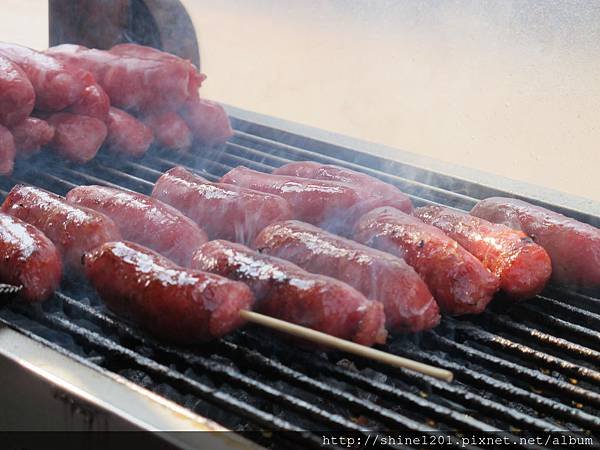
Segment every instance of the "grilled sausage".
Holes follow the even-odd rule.
[[[183,150],[187,149],[191,146],[193,137],[191,132],[185,121],[175,112],[166,112],[147,116],[143,119],[145,124],[153,131],[157,144],[164,148],[172,150]]]
[[[110,103],[110,99],[104,90],[97,82],[91,72],[81,69],[75,68],[71,68],[72,72],[82,81],[84,87],[81,96],[69,107],[68,111],[80,115],[84,115],[96,118],[105,122],[109,113]]]
[[[31,83],[22,69],[16,64],[9,59],[0,55],[0,125],[10,127],[22,121],[32,113],[35,102],[35,93]]]
[[[316,180],[283,175],[276,175],[255,171],[241,166],[231,170],[221,178],[220,182],[232,184],[269,193],[283,197],[291,206],[296,219],[319,226],[337,234],[348,234],[356,220],[364,213],[374,208],[378,204],[369,199],[364,200],[364,194],[352,186],[339,182],[327,180]]]
[[[166,258],[140,245],[123,241],[106,243],[84,256],[85,273],[109,308],[116,313],[130,318],[155,335],[178,343],[191,344],[206,341],[223,336],[243,324],[239,311],[251,308],[254,299],[248,287],[243,284],[209,273],[181,268]]]
[[[269,224],[276,221],[290,219],[292,215],[291,208],[285,200],[278,196],[222,183],[212,183],[199,176],[192,173],[181,167],[175,167],[164,174],[158,179],[152,192],[152,196],[176,208],[194,221],[206,231],[210,239],[224,239],[251,245],[257,233]]]
[[[107,126],[100,120],[92,117],[60,112],[50,115],[47,120],[50,125],[54,127],[55,131],[50,147],[60,155],[68,159],[78,163],[84,163],[89,161],[95,157],[107,135]]]
[[[39,230],[33,226],[15,217],[0,213],[0,258],[2,262],[0,266],[0,282],[23,286],[21,293],[22,298],[29,302],[40,302],[45,300],[59,287],[62,271],[62,267],[59,253],[52,242]]]
[[[256,300],[256,308],[259,312],[345,339],[351,339],[360,344],[369,345],[385,342],[386,332],[384,327],[385,317],[381,303],[370,301],[353,288],[335,279],[309,273],[288,261],[260,254],[242,245],[220,240],[215,240],[202,245],[193,256],[192,267],[214,273],[246,283],[254,293]]]
[[[375,209],[362,217],[355,226],[354,239],[364,244],[393,254],[402,258],[417,271],[425,281],[443,311],[454,315],[478,313],[483,311],[499,287],[499,279],[486,269],[479,260],[469,253],[455,241],[447,236],[440,230],[394,208],[385,207]]]
[[[66,64],[76,66],[91,72],[110,98],[111,104],[126,110],[133,110],[146,113],[155,113],[161,111],[171,111],[179,109],[189,96],[189,76],[188,67],[184,64],[177,64],[170,61],[161,61],[116,55],[104,50],[91,49],[81,46],[69,44],[65,44],[49,48],[45,53],[54,57]]]
[[[204,99],[197,99],[192,98],[185,102],[179,113],[188,126],[197,142],[203,145],[210,146],[221,144],[228,140],[233,134],[229,118],[223,107],[217,103]]]
[[[0,126],[0,175],[10,175],[13,171],[16,152],[15,143],[12,133],[8,129],[1,125]]]
[[[389,206],[394,207],[404,212],[410,213],[412,209],[412,203],[409,197],[394,186],[366,174],[349,169],[333,165],[329,165],[308,161],[301,161],[299,162],[289,163],[274,170],[272,174],[298,176],[296,177],[315,179],[336,181],[346,183],[363,190],[365,197],[371,197],[377,204],[377,206]]]
[[[154,138],[152,130],[143,123],[128,113],[118,108],[110,107],[106,123],[108,132],[107,133],[106,144],[108,149],[114,152],[136,157],[142,156],[149,148]]]
[[[172,207],[156,199],[138,193],[101,186],[81,186],[73,189],[65,196],[70,204],[87,207],[105,214],[113,220],[119,228],[124,239],[138,243],[154,250],[171,259],[182,266],[189,266],[193,252],[202,244],[207,241],[207,235],[194,222]]]
[[[35,107],[43,111],[59,111],[73,104],[80,96],[84,87],[80,79],[72,73],[60,62],[51,56],[20,45],[0,42],[0,55],[10,59],[21,68],[31,82],[35,92]]]
[[[42,147],[50,143],[54,137],[55,131],[54,127],[44,120],[33,117],[29,117],[10,129],[14,139],[17,155],[20,157],[27,157],[37,152]]]
[[[458,243],[482,262],[484,266],[500,279],[500,288],[514,299],[525,299],[535,296],[542,290],[549,279],[552,271],[550,258],[545,250],[534,242],[523,233],[500,224],[494,224],[486,220],[457,211],[437,206],[430,206],[416,209],[413,215],[426,223],[437,227]]]
[[[188,60],[181,58],[176,55],[161,51],[154,48],[137,44],[125,43],[113,46],[109,52],[117,55],[163,61],[186,65],[189,74],[188,89],[189,98],[198,98],[198,91],[201,86],[202,82],[206,79],[206,75],[199,73],[197,67]]]
[[[480,201],[471,211],[472,215],[522,231],[548,252],[552,262],[552,280],[559,283],[584,287],[600,287],[600,229],[594,227],[545,208],[533,205],[523,201],[510,198],[495,197]]]
[[[63,259],[64,266],[77,270],[81,270],[81,259],[84,253],[106,242],[120,239],[120,234],[115,224],[107,216],[90,209],[72,205],[66,202],[64,198],[39,188],[30,186],[16,185],[9,193],[1,207],[3,212],[31,224],[40,230],[53,242]]]
[[[342,238],[303,222],[290,220],[269,225],[259,234],[254,245],[260,252],[291,261],[307,271],[332,277],[344,282],[353,287],[370,299],[381,302],[384,306],[388,329],[396,331],[406,331],[415,332],[431,328],[437,325],[440,319],[438,306],[424,282],[414,270],[405,261],[390,254],[367,247],[351,240]]]

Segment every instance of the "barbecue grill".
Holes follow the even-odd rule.
[[[228,429],[240,432],[248,441],[236,435],[187,433],[159,436],[178,446],[192,445],[200,437],[222,447],[246,445],[251,440],[262,447],[299,448],[321,445],[321,433],[360,434],[367,430],[432,433],[442,431],[457,436],[500,430],[511,435],[563,430],[579,438],[594,437],[600,428],[600,300],[597,292],[579,292],[551,285],[535,299],[506,309],[496,302],[482,316],[444,319],[438,329],[417,335],[392,336],[385,350],[453,370],[456,380],[451,384],[406,370],[393,369],[343,354],[304,350],[251,325],[221,340],[201,347],[183,348],[159,343],[143,332],[109,313],[85,280],[67,277],[58,293],[41,307],[9,302],[0,312],[5,328],[0,331],[0,390],[10,406],[1,413],[3,421],[17,428],[111,430],[207,430]],[[358,169],[396,185],[409,194],[416,205],[441,204],[467,210],[479,199],[492,195],[516,195],[599,226],[599,205],[563,195],[453,167],[440,171],[438,163],[405,152],[397,162],[374,157],[370,144],[296,125],[229,107],[236,135],[221,148],[196,148],[184,155],[157,149],[136,161],[101,154],[83,167],[44,155],[18,165],[13,177],[0,180],[3,196],[16,183],[30,183],[63,195],[77,184],[101,184],[150,194],[153,183],[164,170],[180,164],[213,181],[238,164],[267,172],[287,162],[306,159]]]
[[[218,341],[195,347],[176,347],[158,341],[109,312],[86,281],[67,273],[59,291],[43,305],[26,305],[13,300],[9,291],[1,295],[0,326],[0,422],[4,430],[131,431],[233,430],[237,433],[152,433],[159,444],[182,448],[244,448],[251,446],[282,448],[322,447],[324,434],[367,438],[370,431],[394,434],[450,435],[460,437],[492,432],[513,438],[557,430],[583,441],[600,435],[600,292],[579,291],[551,285],[534,299],[508,308],[495,301],[481,316],[454,318],[444,317],[439,327],[423,334],[391,336],[384,350],[454,371],[455,382],[449,383],[407,370],[391,368],[342,353],[307,350],[256,326],[248,326]],[[156,179],[166,170],[180,164],[213,181],[240,164],[264,172],[292,161],[308,160],[339,165],[361,171],[393,184],[409,195],[416,206],[439,204],[467,211],[480,199],[501,194],[524,199],[600,227],[600,203],[471,170],[394,149],[395,161],[373,156],[388,152],[381,146],[228,106],[235,135],[218,149],[197,147],[184,154],[154,148],[139,160],[122,159],[102,152],[90,163],[78,165],[44,153],[19,164],[10,178],[0,178],[1,198],[18,182],[35,185],[62,195],[75,186],[85,184],[105,185],[149,194]],[[72,2],[51,0],[51,44],[68,41],[106,48],[119,41],[130,40],[160,47],[199,62],[195,32],[190,22],[176,33],[163,33],[172,17],[181,13],[179,2],[139,1],[131,1],[132,9],[110,8],[116,28],[107,27],[104,34],[89,33],[103,21],[89,13],[72,14]],[[86,3],[106,6],[106,1]]]

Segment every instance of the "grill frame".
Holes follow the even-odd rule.
[[[154,175],[178,162],[192,164],[199,160],[213,170],[212,174],[199,172],[211,179],[235,162],[244,162],[240,155],[250,155],[254,160],[246,160],[253,168],[268,167],[262,163],[277,161],[290,152],[306,155],[305,159],[328,160],[356,168],[344,158],[375,166],[364,170],[410,190],[417,205],[450,198],[443,187],[428,187],[424,181],[434,181],[445,187],[469,183],[483,196],[497,195],[502,191],[547,206],[591,223],[600,224],[600,204],[568,195],[446,164],[406,152],[394,150],[402,162],[383,159],[375,155],[390,151],[387,148],[227,106],[235,128],[246,127],[244,132],[237,131],[228,147],[231,151],[225,155],[218,150],[206,151],[199,159],[184,155],[175,156],[156,151],[140,161],[116,162],[131,171],[123,174],[105,155],[83,167],[66,164],[50,173],[17,171],[16,178],[24,177],[26,181],[37,180],[44,186],[49,183],[62,184],[65,191],[69,186],[65,180],[83,184],[103,180],[105,174],[118,177],[125,186],[148,194],[152,184],[142,177]],[[279,375],[295,388],[317,392],[355,411],[360,410],[382,422],[408,430],[423,427],[402,409],[398,413],[389,405],[381,407],[382,396],[390,397],[401,404],[440,419],[442,423],[480,431],[488,424],[465,416],[465,411],[482,411],[489,416],[500,417],[502,423],[512,423],[542,432],[556,423],[536,416],[531,411],[555,414],[561,403],[517,386],[511,386],[490,376],[489,366],[510,372],[512,361],[483,354],[443,336],[433,338],[433,344],[442,346],[451,353],[465,354],[486,369],[486,373],[442,359],[434,354],[423,356],[418,345],[410,342],[401,351],[406,355],[458,371],[460,382],[452,385],[406,371],[392,371],[355,359],[359,367],[374,366],[378,374],[397,377],[401,386],[419,386],[421,391],[407,390],[332,364],[320,359],[312,360],[310,370],[299,370],[283,358],[266,356],[269,352],[260,341],[261,332],[238,332],[236,339],[220,343],[218,355],[255,363],[268,370],[279,370]],[[592,310],[591,323],[597,324],[600,301],[585,294],[566,293],[559,289],[560,295],[569,295],[578,302],[576,307],[566,306],[550,297],[544,304],[556,313],[567,315],[566,325],[550,321],[552,325],[567,330],[571,341],[581,339],[596,350],[579,347],[568,340],[554,344],[567,359],[547,358],[538,348],[554,338],[538,330],[529,323],[514,322],[515,312],[498,310],[488,312],[473,321],[476,326],[510,330],[533,341],[533,350],[522,342],[517,345],[492,339],[477,327],[468,329],[471,322],[445,318],[445,327],[483,345],[493,346],[517,359],[526,355],[538,362],[598,382],[598,375],[589,370],[589,364],[600,362],[600,338],[574,322],[587,319],[586,307]],[[289,396],[282,395],[281,388],[272,389],[271,384],[255,382],[203,357],[196,361],[204,370],[233,380],[233,384],[249,387],[269,399],[331,428],[339,426],[360,432],[343,414],[330,414],[322,405],[316,408],[295,391]],[[155,341],[105,314],[95,317],[93,312],[73,298],[66,296],[61,299],[68,307],[101,323],[115,322],[118,339],[137,340],[157,352],[175,352],[173,359],[192,358]],[[529,368],[523,371],[531,384],[559,393],[569,399],[575,397],[600,407],[600,396],[589,396],[572,386]],[[566,407],[563,416],[582,427],[600,427],[600,420],[585,412]],[[357,394],[351,394],[304,372],[312,372],[318,368],[335,380],[355,386]],[[462,187],[453,206],[464,206],[474,201]],[[266,154],[243,147],[248,140],[275,151]],[[69,320],[59,317],[50,319],[52,327],[69,329]],[[524,411],[506,407],[497,399],[510,399],[525,407]],[[215,394],[209,388],[195,385],[195,389],[207,396]],[[90,339],[98,346],[104,345],[102,340],[92,334],[81,338]],[[275,414],[261,424],[266,427],[278,422]],[[574,367],[572,361],[578,358],[588,366]],[[96,369],[113,379],[115,375],[96,365]],[[364,393],[376,396],[377,401],[364,400]],[[311,362],[311,357],[303,352],[299,358]],[[72,361],[81,361],[81,357],[70,354]],[[152,367],[148,370],[162,371],[171,369]],[[542,314],[537,307],[532,309],[531,314]],[[315,436],[299,436],[309,438],[316,445]],[[234,401],[221,394],[221,400]],[[128,355],[135,361],[139,355]],[[219,162],[207,162],[218,157]],[[153,169],[144,166],[152,162]],[[559,205],[548,205],[553,200]],[[252,353],[253,346],[260,350]]]

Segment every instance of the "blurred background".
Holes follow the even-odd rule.
[[[571,0],[540,1],[536,0],[285,0],[188,0],[184,2],[197,28],[201,51],[202,69],[209,77],[203,88],[204,96],[242,108],[290,120],[563,191],[600,201],[600,2]],[[3,0],[0,18],[0,40],[12,41],[40,49],[48,46],[47,0]],[[394,151],[380,155],[394,159]]]

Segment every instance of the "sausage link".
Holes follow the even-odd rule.
[[[78,163],[84,163],[89,161],[94,158],[104,141],[107,135],[107,126],[100,120],[92,117],[60,112],[50,115],[47,120],[50,125],[54,127],[55,131],[53,139],[50,143],[50,147],[60,155],[68,159]]]
[[[33,86],[22,69],[16,64],[9,59],[0,55],[0,125],[10,127],[22,121],[32,113],[35,102],[35,94]]]
[[[51,142],[55,133],[55,129],[47,121],[33,117],[29,117],[10,129],[13,135],[17,154],[20,157],[27,157],[39,151],[41,147],[45,146]]]
[[[135,157],[140,157],[146,152],[152,143],[154,136],[152,130],[143,123],[128,113],[116,107],[110,107],[106,123],[107,125],[107,133],[106,144],[108,149],[116,153],[120,153]]]

